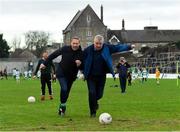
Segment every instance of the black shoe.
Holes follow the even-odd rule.
[[[58,113],[60,116],[64,116],[65,115],[66,107],[67,106],[64,106],[60,105],[59,108]]]
[[[92,113],[90,116],[91,118],[95,118],[96,117],[96,113]]]

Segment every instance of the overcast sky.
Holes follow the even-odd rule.
[[[143,29],[144,26],[153,25],[157,26],[161,29],[180,29],[180,0],[0,0],[0,33],[2,32],[4,34],[4,38],[10,43],[14,37],[18,37],[23,39],[23,34],[29,30],[41,30],[45,31],[50,32],[51,36],[51,40],[58,42],[62,41],[62,32],[79,9],[80,11],[88,5],[86,4],[90,4],[93,9],[94,9],[98,16],[100,16],[100,7],[102,3],[104,10],[104,22],[106,26],[111,29],[121,29],[121,22],[124,17],[125,21],[125,29]]]

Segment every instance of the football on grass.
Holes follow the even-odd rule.
[[[112,121],[112,116],[108,113],[102,113],[99,117],[99,122],[102,124],[110,124]]]

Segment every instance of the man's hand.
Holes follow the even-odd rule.
[[[84,74],[81,73],[79,76],[79,79],[84,80]]]
[[[78,68],[81,64],[81,61],[79,60],[75,60],[75,62]]]
[[[135,47],[135,45],[131,45],[131,50],[130,51],[134,54],[136,54]]]
[[[56,78],[56,74],[53,74],[53,78],[55,79]]]
[[[41,64],[40,67],[40,69],[45,69],[47,67],[43,64]]]

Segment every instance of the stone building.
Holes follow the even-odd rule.
[[[98,34],[104,35],[105,41],[107,37],[107,26],[104,25],[103,20],[103,8],[101,5],[101,18],[98,17],[98,16],[91,7],[92,6],[88,5],[82,10],[77,12],[76,14],[68,25],[63,32],[63,37],[65,45],[70,43],[70,39],[74,36],[76,36],[80,37],[81,41],[81,46],[84,48],[91,44],[92,44],[94,36]]]

